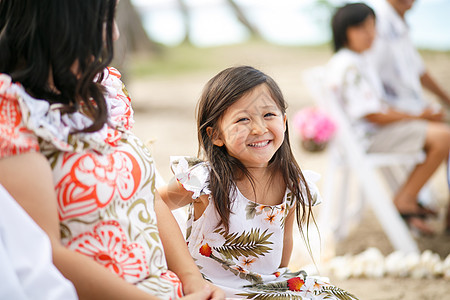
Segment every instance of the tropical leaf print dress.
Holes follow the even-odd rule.
[[[167,270],[165,258],[157,227],[154,209],[155,171],[152,157],[143,143],[130,132],[133,122],[133,113],[130,100],[117,70],[111,68],[105,71],[102,83],[106,90],[106,99],[110,114],[109,125],[97,132],[72,134],[76,130],[84,128],[91,124],[91,120],[81,113],[62,114],[58,105],[51,105],[46,101],[39,101],[31,97],[20,84],[12,83],[10,77],[4,74],[0,74],[0,158],[38,150],[47,157],[52,167],[58,204],[62,241],[68,248],[88,256],[125,280],[152,294],[165,299],[175,299],[182,296],[181,284],[176,275]]]
[[[220,220],[210,196],[210,202],[202,215],[194,221],[193,204],[189,209],[186,238],[189,250],[204,277],[220,287],[225,291],[228,297],[251,299],[357,299],[350,294],[329,284],[324,278],[309,276],[303,271],[292,273],[286,268],[279,268],[282,256],[284,229],[284,223],[289,211],[294,207],[294,201],[289,190],[286,190],[282,203],[273,206],[261,205],[247,199],[236,189],[233,200],[228,233],[221,226],[217,227]],[[209,194],[208,181],[210,170],[207,163],[199,162],[187,157],[173,157],[171,165],[176,178],[186,190],[193,192],[193,200],[204,194]],[[313,195],[315,204],[321,202],[318,190],[312,180],[318,176],[312,172],[304,172],[309,187]]]

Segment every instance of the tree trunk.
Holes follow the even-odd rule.
[[[140,16],[133,5],[130,0],[121,0],[117,7],[116,18],[120,33],[120,38],[115,43],[115,56],[112,65],[118,68],[124,76],[127,69],[127,57],[131,54],[149,54],[161,52],[161,49],[147,34],[145,30]]]
[[[227,2],[231,7],[240,23],[246,27],[249,31],[252,38],[260,38],[262,37],[259,31],[248,19],[245,14],[239,6],[234,0],[227,0]]]
[[[185,31],[185,35],[183,40],[182,42],[187,44],[191,44],[190,35],[190,15],[189,8],[185,1],[186,0],[177,0],[178,5],[182,15],[183,23]]]

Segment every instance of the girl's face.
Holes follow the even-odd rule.
[[[366,51],[370,48],[374,40],[376,34],[375,25],[375,20],[373,16],[369,15],[361,24],[347,28],[347,33],[346,31],[348,43],[347,47],[350,48],[349,49],[359,53]]]
[[[265,84],[261,84],[230,106],[223,114],[219,122],[219,137],[213,140],[214,145],[219,146],[225,146],[228,154],[236,158],[247,168],[258,167],[265,167],[284,141],[284,135],[286,128],[286,117],[278,107]]]

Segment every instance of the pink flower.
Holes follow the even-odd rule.
[[[312,140],[317,143],[324,143],[329,141],[332,137],[336,130],[336,126],[334,121],[323,111],[316,107],[306,107],[295,114],[293,121],[294,129],[296,130],[303,140]]]

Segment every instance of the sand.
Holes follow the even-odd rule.
[[[195,116],[195,106],[204,84],[214,75],[223,68],[234,65],[247,64],[257,67],[273,77],[279,84],[289,104],[288,118],[303,107],[315,104],[302,81],[302,72],[309,68],[326,63],[332,53],[326,48],[292,48],[269,46],[259,43],[258,45],[217,48],[219,58],[216,66],[192,72],[187,72],[169,76],[155,75],[139,78],[130,76],[127,83],[135,111],[135,122],[134,132],[149,144],[159,172],[166,181],[172,177],[169,168],[169,157],[173,155],[197,155],[197,142]],[[441,278],[423,279],[386,277],[377,279],[361,278],[340,279],[332,274],[322,274],[330,277],[333,283],[350,291],[362,299],[450,299],[450,280]],[[353,255],[361,252],[370,247],[377,247],[385,256],[394,251],[382,229],[368,206],[362,214],[361,220],[345,239],[332,244],[333,249],[325,249],[324,253],[332,253],[336,255]],[[309,169],[326,175],[328,159],[327,151],[316,153],[305,152],[300,146],[297,135],[291,130],[291,140],[295,156],[303,169]],[[423,56],[430,71],[449,93],[450,91],[450,53],[424,52]],[[418,237],[417,241],[421,250],[429,249],[444,258],[450,253],[450,237],[440,234],[434,237]],[[448,200],[448,191],[445,184],[445,174],[443,165],[433,180],[433,186],[438,192],[438,200],[443,208]],[[435,226],[442,228],[442,213]],[[299,260],[293,264],[305,263]]]

